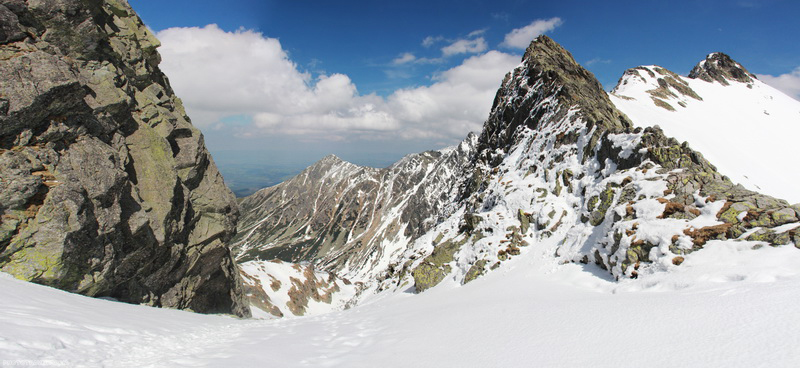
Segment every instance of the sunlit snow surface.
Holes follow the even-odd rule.
[[[606,272],[589,265],[572,264],[558,265],[550,254],[555,245],[546,243],[509,261],[502,268],[462,287],[447,282],[422,294],[384,293],[354,309],[311,317],[270,320],[245,320],[125,304],[79,296],[0,275],[0,356],[4,361],[57,363],[66,366],[155,367],[235,367],[239,366],[280,367],[519,367],[548,366],[637,367],[709,367],[800,366],[798,296],[800,292],[800,252],[790,246],[753,250],[748,242],[711,242],[675,269],[635,280],[610,281]]]
[[[681,142],[686,141],[735,183],[739,183],[752,190],[786,200],[790,203],[800,203],[800,164],[797,147],[800,142],[800,102],[757,80],[752,83],[731,82],[726,87],[718,82],[712,83],[697,79],[680,78],[701,97],[702,101],[681,94],[676,89],[670,89],[676,96],[664,100],[676,110],[671,111],[655,105],[647,91],[658,87],[657,78],[665,77],[657,72],[658,66],[645,66],[656,76],[652,76],[642,69],[637,75],[625,74],[610,96],[616,107],[628,115],[636,126],[645,126],[659,125],[667,136],[675,137]]]

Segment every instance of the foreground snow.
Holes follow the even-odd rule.
[[[151,366],[277,366],[417,367],[540,366],[693,366],[800,366],[797,297],[800,293],[800,252],[789,246],[753,250],[749,243],[711,242],[672,272],[643,275],[638,280],[610,281],[605,271],[578,264],[556,265],[552,259],[553,244],[539,244],[485,276],[462,287],[446,282],[422,294],[382,294],[354,309],[317,316],[276,320],[245,320],[138,306],[82,297],[0,275],[0,358],[9,363],[37,362],[70,366],[146,367]]]

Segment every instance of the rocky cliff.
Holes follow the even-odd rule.
[[[0,5],[0,214],[0,269],[19,278],[91,296],[112,297],[122,301],[214,313],[250,314],[244,303],[240,277],[227,244],[235,232],[238,214],[235,199],[226,186],[204,144],[202,134],[193,126],[158,65],[160,58],[156,50],[159,44],[124,0],[1,0]]]
[[[735,185],[694,149],[665,135],[658,126],[636,127],[627,115],[618,109],[592,74],[580,66],[566,50],[545,35],[531,43],[518,67],[505,76],[480,137],[470,137],[457,149],[447,150],[426,169],[400,171],[400,181],[413,190],[389,191],[381,170],[370,170],[339,162],[330,166],[325,160],[284,185],[268,188],[241,203],[250,224],[241,236],[245,256],[255,249],[270,249],[266,257],[292,253],[364,285],[362,296],[383,290],[425,290],[443,282],[464,284],[502,266],[506,261],[533,248],[555,262],[571,262],[596,265],[617,279],[638,277],[679,267],[692,253],[722,242],[736,242],[755,247],[800,245],[800,207]],[[702,65],[696,75],[738,84],[748,75],[737,72],[738,64],[719,55]],[[342,241],[331,249],[346,249],[340,244],[372,244],[371,248],[350,247],[351,251],[328,253],[345,258],[342,263],[330,263],[317,244],[332,244],[336,238]],[[678,79],[665,80],[661,89],[692,94]],[[394,237],[378,236],[359,223],[362,219],[376,230],[394,229]],[[390,203],[416,203],[432,196],[438,200],[421,206],[399,206]],[[382,252],[381,262],[350,262]],[[291,191],[300,184],[311,188],[306,196]],[[461,151],[454,163],[441,162],[444,156]],[[397,216],[410,209],[417,217]],[[334,234],[317,229],[339,229]]]

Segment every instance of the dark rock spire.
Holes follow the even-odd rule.
[[[729,81],[735,81],[743,83],[751,83],[757,78],[740,64],[733,60],[726,54],[720,52],[716,52],[708,55],[705,60],[698,63],[691,71],[688,76],[690,78],[695,78],[703,80],[707,82],[718,82],[724,85],[730,85]]]

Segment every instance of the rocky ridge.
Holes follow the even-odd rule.
[[[237,205],[204,145],[202,134],[193,126],[158,65],[160,61],[158,42],[124,0],[68,0],[40,1],[2,0],[0,4],[0,197],[0,269],[19,278],[91,296],[116,298],[121,301],[213,313],[250,314],[243,299],[241,280],[227,244],[235,232],[238,215]]]
[[[559,259],[568,262],[595,263],[617,277],[637,277],[644,272],[653,272],[678,266],[686,255],[701,248],[711,240],[761,241],[775,245],[798,243],[797,227],[780,227],[798,221],[798,212],[785,201],[758,194],[733,184],[698,153],[664,134],[658,127],[634,128],[624,114],[616,109],[593,76],[578,65],[567,51],[542,35],[528,49],[521,65],[506,77],[480,139],[473,178],[463,196],[463,218],[459,221],[457,237],[441,241],[449,257],[436,257],[438,246],[423,260],[410,263],[417,289],[429,287],[447,276],[464,283],[520,251],[520,247],[557,238],[554,252]],[[455,230],[455,220],[442,224],[444,230]],[[498,137],[510,137],[510,143],[497,145]]]
[[[729,85],[731,81],[743,83],[752,83],[756,77],[740,64],[731,59],[727,54],[716,52],[708,55],[706,59],[702,61],[692,69],[687,78],[703,80],[707,82],[717,82],[723,85]]]
[[[424,217],[430,225],[417,236],[398,239],[385,262],[365,264],[368,268],[339,267],[343,276],[365,283],[361,297],[384,290],[414,290],[421,292],[443,282],[468,283],[532,247],[546,247],[545,254],[553,254],[554,261],[595,264],[617,278],[634,278],[678,267],[691,253],[720,242],[742,242],[756,247],[800,245],[800,207],[736,186],[699,153],[665,134],[657,127],[635,127],[627,116],[617,109],[592,74],[579,66],[566,50],[546,36],[539,36],[528,48],[520,66],[505,76],[481,135],[464,152],[470,155],[447,177],[428,184],[430,175],[414,191],[391,194],[453,193],[436,207],[447,209]],[[660,94],[679,90],[688,98],[696,98],[681,80],[666,73]],[[739,78],[722,62],[706,62],[702,75]],[[284,189],[265,190],[275,198],[272,207],[298,205],[296,197],[282,195]],[[331,213],[341,208],[335,200],[330,205],[314,207],[316,212]],[[257,210],[258,203],[247,199],[242,208],[247,213]],[[268,246],[275,251],[288,245],[272,237]],[[272,233],[281,233],[285,227],[270,227]],[[324,263],[313,258],[307,259],[327,269]],[[302,175],[292,181],[312,179]],[[339,222],[334,216],[327,216],[328,221]],[[360,241],[370,241],[368,232]],[[351,219],[365,212],[355,211]],[[259,221],[275,221],[263,216]],[[396,202],[408,199],[386,198]]]

